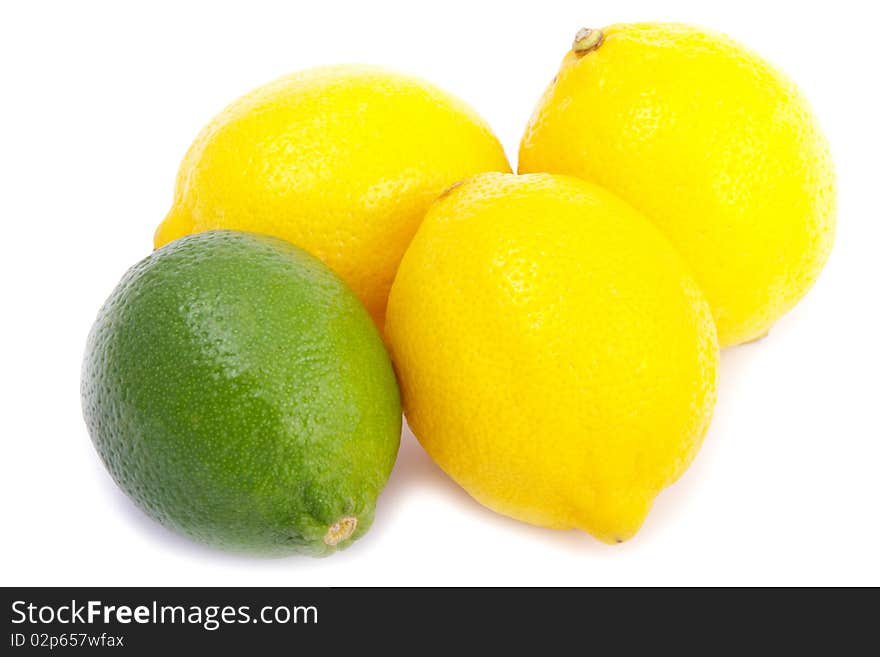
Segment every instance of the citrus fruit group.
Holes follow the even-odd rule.
[[[678,23],[640,23],[581,30],[531,116],[519,147],[518,175],[512,175],[502,146],[484,120],[462,101],[422,80],[378,67],[342,64],[299,71],[256,89],[228,105],[196,137],[179,167],[172,207],[155,231],[153,254],[131,269],[104,305],[89,337],[82,379],[82,406],[94,445],[118,485],[153,518],[206,544],[266,554],[328,554],[347,546],[367,530],[397,454],[402,408],[416,437],[439,466],[481,503],[502,514],[543,527],[583,530],[610,544],[625,541],[638,532],[658,493],[681,477],[698,452],[711,420],[717,392],[719,348],[758,339],[809,290],[829,257],[835,231],[835,176],[827,143],[808,104],[792,81],[752,51],[721,34]]]

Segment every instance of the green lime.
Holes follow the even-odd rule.
[[[277,238],[234,231],[212,231],[184,237],[154,252],[127,272],[100,312],[88,339],[82,377],[82,399],[85,419],[94,444],[116,483],[147,513],[160,522],[205,543],[224,548],[276,555],[296,552],[323,555],[348,546],[371,526],[377,497],[389,477],[398,449],[401,421],[399,394],[391,364],[377,329],[355,295],[326,266],[302,250]]]

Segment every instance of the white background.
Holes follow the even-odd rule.
[[[0,392],[2,533],[0,583],[8,585],[88,584],[92,585],[751,584],[880,584],[880,480],[878,274],[880,167],[877,17],[868,15],[870,3],[659,2],[380,2],[188,3],[4,2],[0,11],[0,261],[3,302]],[[517,141],[534,104],[579,27],[657,18],[701,24],[728,32],[781,66],[804,88],[831,140],[839,176],[839,230],[832,258],[815,289],[761,342],[723,353],[719,404],[704,449],[684,479],[660,496],[641,533],[628,543],[611,548],[579,533],[534,529],[481,508],[441,473],[407,433],[393,476],[380,501],[374,528],[349,550],[329,558],[264,560],[220,553],[180,538],[147,519],[116,489],[92,448],[79,411],[79,373],[85,338],[100,305],[128,267],[149,253],[153,230],[168,208],[178,161],[200,127],[233,97],[287,72],[316,64],[358,61],[384,64],[425,77],[466,99],[490,121],[515,163]]]

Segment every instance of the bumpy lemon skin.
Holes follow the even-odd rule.
[[[731,346],[761,337],[808,292],[827,260],[834,240],[836,205],[835,176],[827,143],[808,104],[791,80],[756,54],[723,35],[686,25],[644,23],[614,25],[605,29],[601,46],[580,56],[572,51],[565,56],[558,74],[538,102],[521,142],[518,168],[521,173],[543,171],[575,175],[602,185],[640,210],[668,236],[692,268],[713,310],[721,346]]]
[[[305,70],[279,79],[237,99],[206,126],[189,149],[179,170],[173,207],[154,235],[156,248],[187,234],[221,228],[269,234],[291,241],[321,259],[350,285],[381,328],[389,289],[400,258],[431,201],[455,180],[483,171],[511,171],[503,149],[486,123],[468,105],[423,80],[376,67],[341,65]]]
[[[580,528],[611,544],[635,535],[658,492],[676,480],[694,459],[709,424],[716,396],[718,345],[710,308],[684,262],[658,230],[630,206],[594,184],[566,176],[481,174],[453,188],[431,207],[402,261],[389,298],[386,332],[401,389],[406,417],[417,439],[441,468],[486,507],[525,522],[558,529]]]

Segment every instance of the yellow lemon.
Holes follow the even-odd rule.
[[[503,149],[485,122],[462,101],[422,80],[374,67],[348,65],[317,68],[295,73],[259,88],[236,100],[206,126],[185,155],[178,175],[173,207],[154,235],[156,247],[188,234],[222,228],[269,234],[286,239],[321,259],[350,285],[381,328],[388,291],[401,256],[431,201],[454,181],[482,171],[510,171]]]
[[[571,174],[598,183],[639,209],[665,233],[689,264],[711,305],[722,347],[759,338],[806,293],[816,279],[832,248],[835,221],[835,180],[828,146],[808,105],[791,80],[754,53],[725,36],[685,25],[647,23],[615,25],[601,30],[582,30],[532,115],[520,146],[519,171]]]
[[[389,298],[386,333],[400,382],[406,416],[415,435],[433,459],[477,500],[497,512],[540,526],[584,529],[605,542],[621,542],[636,533],[658,492],[682,474],[698,451],[711,417],[716,394],[718,347],[711,311],[690,271],[672,246],[648,220],[611,193],[577,178],[544,174],[521,176],[488,173],[476,176],[451,189],[431,207],[401,263]]]

